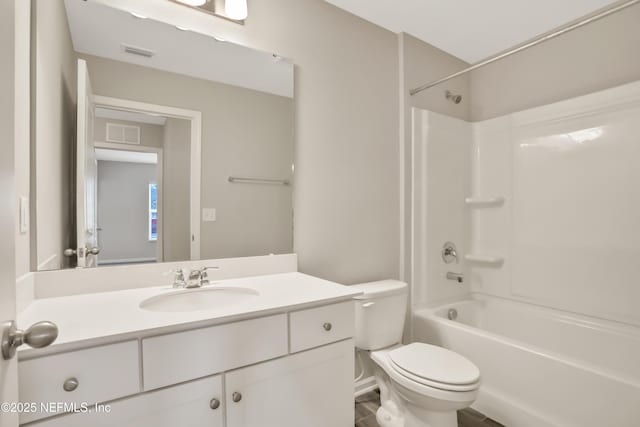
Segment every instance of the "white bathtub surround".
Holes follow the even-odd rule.
[[[408,286],[393,279],[350,286],[362,292],[356,299],[355,309],[356,347],[362,351],[369,351],[374,364],[375,379],[380,389],[381,404],[376,417],[378,424],[383,427],[457,427],[456,411],[470,406],[476,398],[480,382],[480,374],[477,367],[467,359],[447,349],[422,343],[401,344],[408,299]]]
[[[504,207],[472,210],[472,247],[474,252],[505,255],[505,263],[502,269],[473,268],[472,290],[640,326],[640,312],[637,308],[640,290],[630,278],[640,276],[640,228],[636,225],[640,214],[640,195],[633,183],[640,181],[640,170],[637,166],[640,150],[636,137],[640,132],[640,83],[636,82],[600,92],[474,124],[473,194],[502,194],[507,198]]]
[[[414,170],[415,188],[413,217],[418,226],[413,248],[414,274],[413,339],[444,345],[470,358],[480,366],[485,381],[475,408],[506,425],[547,425],[572,426],[634,425],[639,418],[640,383],[636,367],[640,337],[640,290],[634,279],[640,276],[640,227],[640,194],[634,186],[640,179],[637,161],[640,156],[640,81],[592,94],[477,123],[470,123],[420,110],[414,110]],[[424,309],[471,297],[480,309],[477,326],[493,331],[490,340],[484,332],[469,329],[441,318],[425,320]],[[442,279],[442,272],[451,267],[443,263],[437,251],[443,232],[450,235],[463,228],[466,214],[470,223],[467,246],[454,240],[462,237],[445,237],[458,245],[466,281],[460,288]],[[470,191],[461,196],[461,185],[452,178],[441,180],[439,170],[457,170],[458,160],[445,153],[429,158],[439,147],[451,143],[451,135],[468,139],[451,144],[452,152],[465,144],[472,171],[467,177]],[[437,204],[448,184],[460,203]],[[500,314],[503,306],[492,301],[512,302],[509,316]],[[535,322],[525,321],[530,310],[539,310]],[[460,321],[471,315],[462,309],[457,311]],[[433,171],[428,171],[431,164],[440,165]]]
[[[463,260],[464,255],[470,252],[470,218],[465,199],[471,196],[471,167],[472,129],[468,122],[436,113],[414,108],[412,112],[413,130],[412,159],[413,200],[412,207],[412,275],[413,279],[411,301],[413,308],[453,299],[464,298],[470,291],[468,280],[458,283],[446,278],[447,272],[468,274],[467,265]],[[453,242],[457,247],[458,262],[447,264],[442,261],[441,252],[444,242]]]
[[[466,356],[480,368],[484,380],[474,408],[507,425],[531,427],[633,426],[640,417],[640,369],[637,362],[640,358],[640,331],[633,326],[571,314],[561,311],[473,293],[472,299],[447,304],[431,309],[418,310],[414,315],[415,339],[443,346]],[[454,322],[447,317],[450,309],[456,309],[457,318]]]

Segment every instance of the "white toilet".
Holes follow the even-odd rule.
[[[423,343],[401,344],[407,305],[408,288],[406,283],[393,280],[352,285],[364,293],[356,298],[356,348],[370,351],[371,358],[375,363],[375,377],[381,393],[381,406],[377,413],[377,421],[383,427],[457,427],[457,410],[470,406],[476,398],[480,382],[480,371],[474,364],[460,355],[444,348]]]

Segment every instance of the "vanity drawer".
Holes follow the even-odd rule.
[[[194,427],[222,427],[225,408],[223,404],[223,397],[222,376],[218,375],[159,390],[122,399],[109,403],[110,412],[98,411],[93,408],[87,413],[71,414],[44,420],[28,426],[30,427],[181,427],[185,426]]]
[[[140,391],[139,354],[137,341],[125,342],[18,362],[20,402],[37,403],[53,403],[62,402],[80,404],[85,402],[91,405],[102,402],[137,393]],[[20,424],[52,415],[56,412],[41,412],[39,407],[36,413],[21,413]],[[77,385],[73,388],[74,378]]]
[[[272,316],[148,338],[142,341],[143,363],[143,386],[145,391],[202,377],[281,356],[287,354],[287,321],[286,314]]]
[[[290,313],[290,351],[293,353],[355,336],[354,335],[355,321],[354,304],[352,300],[346,302]]]

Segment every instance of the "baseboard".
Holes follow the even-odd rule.
[[[371,376],[363,379],[359,381],[355,382],[355,396],[356,398],[360,396],[370,392],[378,388],[377,383],[375,377]]]

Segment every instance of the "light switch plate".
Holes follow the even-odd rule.
[[[202,220],[205,222],[211,222],[216,221],[216,209],[214,208],[203,208],[202,211]]]
[[[26,234],[29,229],[29,198],[22,196],[19,199],[19,229],[21,234]]]

